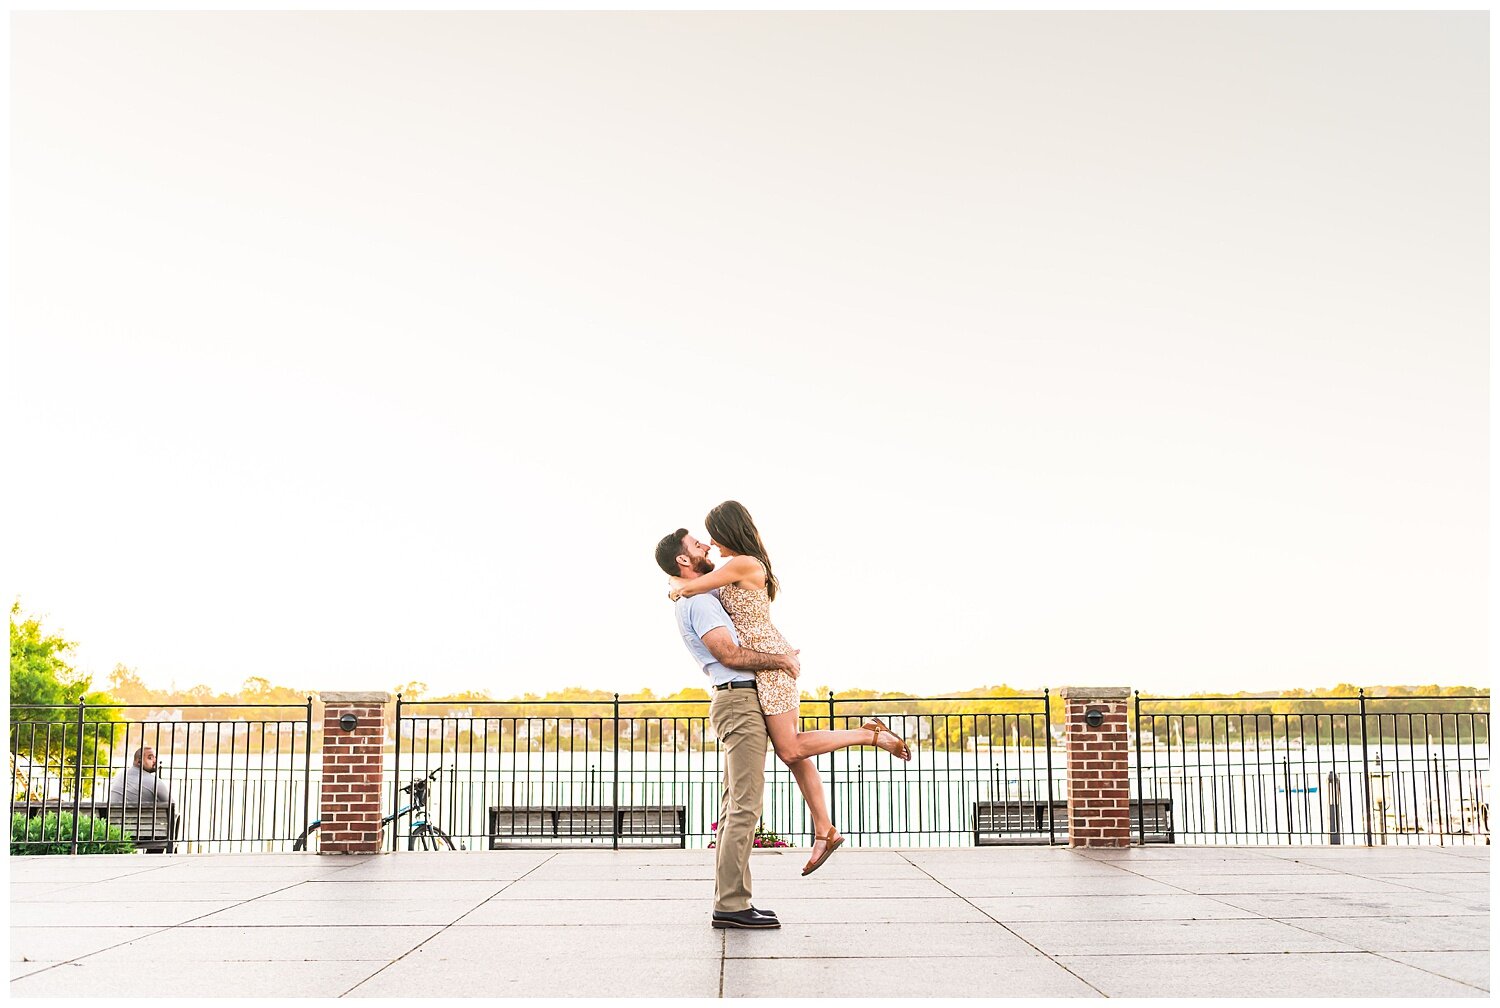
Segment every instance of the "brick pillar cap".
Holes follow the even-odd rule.
[[[1128,699],[1131,693],[1130,687],[1122,686],[1064,686],[1059,689],[1059,694],[1065,699],[1097,699],[1101,700],[1110,699]]]
[[[382,691],[324,691],[319,693],[319,698],[324,704],[389,703],[392,698],[389,693]]]

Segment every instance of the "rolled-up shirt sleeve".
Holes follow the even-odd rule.
[[[719,627],[732,627],[732,623],[722,605],[711,595],[701,595],[692,597],[689,606],[689,623],[692,630],[700,640],[708,633]]]

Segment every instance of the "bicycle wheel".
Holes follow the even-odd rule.
[[[414,829],[409,838],[409,850],[445,850],[452,851],[457,849],[455,843],[443,830],[429,824],[425,824]]]
[[[318,852],[321,822],[315,822],[306,829],[294,843],[293,850],[297,852],[303,851]]]

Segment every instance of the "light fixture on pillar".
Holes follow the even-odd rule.
[[[340,716],[339,723],[343,731],[348,732],[352,732],[357,725],[357,718],[355,714],[351,713],[345,713]]]
[[[1104,711],[1101,707],[1095,706],[1091,706],[1086,709],[1084,721],[1092,728],[1098,728],[1103,724],[1104,718]]]

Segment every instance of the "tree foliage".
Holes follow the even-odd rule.
[[[10,637],[10,701],[14,719],[16,707],[31,705],[72,705],[83,699],[87,703],[109,702],[107,695],[90,693],[91,678],[74,670],[68,659],[77,642],[67,641],[61,634],[45,631],[35,616],[22,618],[20,600],[16,599],[11,608]],[[49,717],[36,716],[41,720],[53,720]]]
[[[227,708],[240,704],[268,704],[298,706],[305,704],[311,691],[297,688],[276,685],[266,678],[257,675],[247,678],[238,691],[215,690],[207,685],[200,684],[184,689],[173,686],[165,690],[148,687],[137,671],[118,663],[110,674],[110,692],[120,703],[161,708],[187,704],[205,704]]]
[[[36,616],[23,617],[19,598],[12,604],[10,628],[11,654],[10,714],[12,752],[28,757],[51,773],[67,780],[68,768],[77,766],[80,745],[77,703],[84,702],[83,719],[86,725],[120,720],[117,710],[96,706],[114,702],[107,693],[91,691],[91,677],[75,670],[68,660],[77,643],[66,640],[60,633],[45,631]],[[107,750],[107,733],[84,727],[82,759],[96,762]]]

